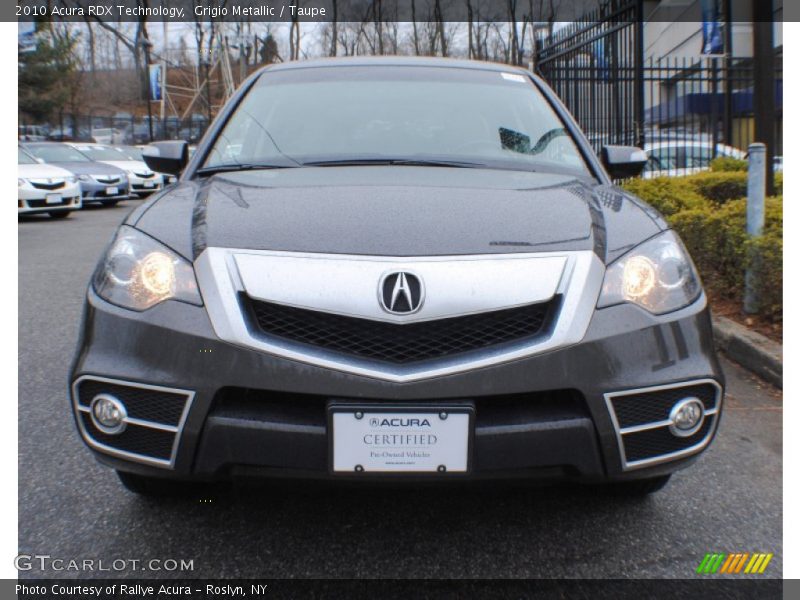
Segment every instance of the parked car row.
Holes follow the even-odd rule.
[[[176,181],[174,176],[154,172],[142,161],[141,150],[135,147],[113,146],[91,143],[30,142],[19,145],[18,158],[18,214],[46,213],[55,218],[62,218],[86,204],[116,205],[120,201],[133,197],[143,198]]]
[[[713,143],[706,141],[677,140],[666,140],[645,144],[644,149],[648,157],[648,162],[642,175],[646,179],[665,176],[674,177],[690,175],[710,169],[712,160],[717,157],[725,157],[746,160],[747,153],[737,148],[723,144],[717,143],[715,153]],[[782,156],[775,156],[773,162],[773,168],[775,172],[782,172],[783,168]]]
[[[195,113],[183,120],[173,115],[163,119],[153,118],[151,127],[149,116],[138,119],[129,113],[122,112],[110,117],[79,118],[70,125],[51,126],[46,124],[38,125],[23,124],[18,126],[18,141],[23,142],[50,141],[59,141],[86,142],[116,145],[127,144],[147,144],[152,139],[182,139],[192,142],[197,142],[203,134],[208,124],[207,116]]]

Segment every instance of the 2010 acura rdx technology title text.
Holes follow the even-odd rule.
[[[500,65],[436,59],[383,58],[309,61],[268,67],[253,75],[222,111],[190,161],[184,142],[159,142],[145,149],[147,164],[156,172],[181,173],[180,182],[132,212],[117,232],[90,283],[81,338],[69,385],[79,433],[100,461],[117,470],[124,485],[138,492],[159,492],[179,481],[206,481],[258,475],[348,478],[460,479],[516,476],[612,483],[624,491],[641,494],[661,488],[671,473],[693,461],[715,435],[723,398],[722,374],[714,353],[706,298],[686,249],[654,209],[611,184],[613,179],[638,174],[647,157],[637,148],[606,146],[600,161],[566,110],[544,83],[529,72]]]

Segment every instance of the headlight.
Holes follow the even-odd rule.
[[[686,250],[677,235],[671,231],[667,231],[643,243],[614,262],[606,271],[602,293],[598,302],[600,308],[624,302],[634,303],[655,314],[660,314],[676,310],[690,304],[700,295],[701,285],[693,264]]]
[[[147,235],[124,225],[119,231],[104,259],[97,268],[93,281],[96,292],[107,301],[132,310],[143,311],[163,301],[172,299],[201,306],[202,302],[193,269],[190,263]]]
[[[26,184],[26,180],[22,178],[18,178],[18,186],[20,187]]]
[[[86,182],[90,181],[90,176],[85,174],[82,174],[78,176],[78,180]]]
[[[69,176],[65,178],[68,183],[76,183],[78,180],[78,178],[74,176]]]

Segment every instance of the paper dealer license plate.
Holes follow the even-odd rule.
[[[332,471],[336,473],[467,473],[469,468],[472,408],[467,406],[433,408],[381,407],[341,407],[334,405],[330,407],[329,421],[331,440],[330,446]]]

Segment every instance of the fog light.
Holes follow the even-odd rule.
[[[126,425],[127,412],[124,405],[120,400],[113,396],[108,394],[99,394],[93,398],[90,406],[91,412],[91,420],[95,427],[104,433],[112,435],[121,433],[125,429]]]
[[[669,429],[672,434],[681,437],[689,437],[698,431],[703,424],[705,407],[701,401],[695,397],[688,397],[680,401],[674,405],[670,413],[670,424]]]

